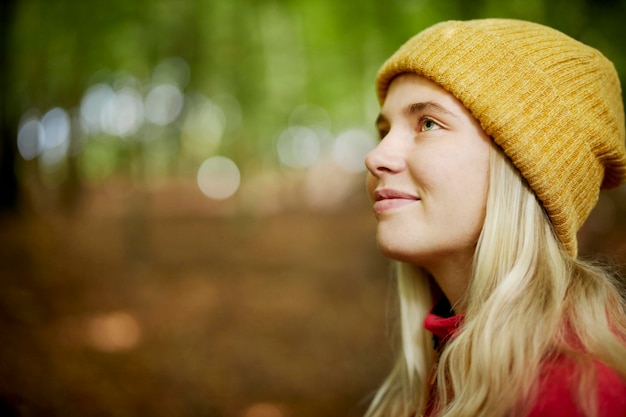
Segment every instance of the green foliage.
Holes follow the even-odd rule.
[[[245,165],[248,160],[261,158],[277,166],[276,141],[294,109],[308,103],[324,108],[330,116],[332,135],[353,127],[370,127],[377,108],[373,90],[373,81],[378,67],[389,54],[411,35],[440,20],[488,17],[507,17],[534,20],[553,26],[600,48],[613,60],[621,73],[626,75],[626,60],[621,39],[626,39],[624,2],[613,1],[515,0],[504,2],[493,0],[391,0],[387,1],[285,0],[203,0],[73,1],[23,0],[18,3],[10,44],[11,65],[8,103],[15,103],[15,125],[20,114],[37,108],[42,113],[55,106],[63,106],[76,118],[86,90],[97,82],[106,82],[115,89],[131,80],[140,95],[145,96],[152,85],[155,67],[166,58],[180,57],[189,65],[189,81],[178,86],[186,96],[199,94],[211,100],[215,97],[232,97],[239,108],[241,123],[235,129],[225,130],[219,141],[200,155],[225,154]],[[199,163],[184,148],[185,135],[175,128],[161,129],[143,127],[128,139],[151,142],[147,136],[157,135],[148,158],[152,175],[171,175],[175,166]],[[76,153],[86,181],[115,173],[123,153],[110,149],[125,141],[110,141],[106,145],[74,128],[72,141],[84,141],[83,152]],[[170,126],[181,126],[186,113],[182,111],[180,117]],[[135,156],[141,158],[146,146]]]

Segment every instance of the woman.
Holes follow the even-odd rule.
[[[517,20],[489,19],[437,24],[409,40],[381,67],[376,84],[381,111],[377,124],[382,141],[366,158],[368,189],[378,223],[376,240],[383,254],[397,261],[402,343],[397,363],[373,401],[366,416],[492,416],[626,416],[626,312],[617,279],[602,269],[577,259],[576,233],[596,203],[600,188],[614,188],[626,179],[626,160],[624,116],[619,80],[612,63],[597,51],[549,27]]]

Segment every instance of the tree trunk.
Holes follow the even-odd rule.
[[[14,115],[8,103],[8,91],[10,83],[9,52],[13,13],[15,8],[15,0],[0,0],[0,212],[17,210],[19,189],[16,171],[16,128]]]

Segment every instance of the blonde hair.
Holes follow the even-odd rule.
[[[454,339],[450,340],[438,359],[436,393],[439,417],[486,416],[523,416],[531,409],[541,364],[559,354],[570,355],[580,366],[580,406],[588,417],[597,414],[592,390],[587,389],[593,382],[593,364],[590,358],[601,361],[626,377],[626,346],[623,342],[626,331],[626,313],[622,297],[611,275],[604,269],[571,257],[555,235],[551,223],[533,193],[509,160],[494,145],[490,160],[490,180],[484,224],[475,251],[472,275],[463,303],[467,306],[462,329]],[[423,328],[423,321],[433,303],[433,290],[438,290],[432,279],[415,266],[399,262],[397,273],[401,329],[401,348],[394,368],[374,398],[366,417],[404,417],[422,414],[427,406],[430,386],[429,376],[436,360],[431,334]]]

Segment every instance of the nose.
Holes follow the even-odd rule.
[[[375,148],[366,155],[365,162],[366,167],[373,176],[378,177],[385,174],[401,172],[405,166],[405,159],[402,151],[402,147],[388,134]]]

